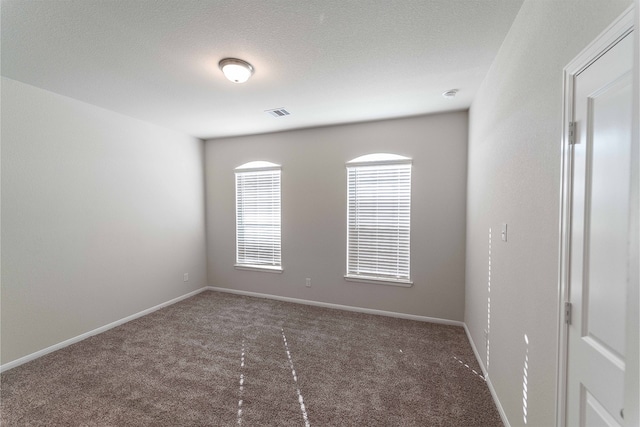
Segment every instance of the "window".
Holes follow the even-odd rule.
[[[235,169],[236,196],[236,268],[242,268],[278,272],[282,272],[281,259],[281,167],[272,163],[260,161],[245,164]]]
[[[412,284],[410,280],[410,215],[411,193],[411,159],[391,154],[378,153],[359,157],[347,163],[347,185],[348,201],[347,272],[345,276],[346,280],[372,281],[408,286]]]

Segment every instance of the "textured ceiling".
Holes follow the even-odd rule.
[[[68,0],[1,0],[2,76],[202,138],[229,136],[467,109],[522,4],[522,0],[380,0],[356,1],[334,0],[181,0]],[[223,57],[239,57],[255,66],[255,75],[243,85],[228,82],[216,66]],[[276,119],[263,111],[284,106],[292,115]],[[444,99],[441,94],[452,87],[461,90],[455,99]]]

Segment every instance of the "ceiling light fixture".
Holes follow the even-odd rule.
[[[443,93],[442,94],[443,97],[451,99],[455,97],[459,90],[457,89],[452,89],[447,91],[446,91]]]
[[[254,71],[253,66],[247,62],[239,59],[233,58],[224,58],[219,63],[219,67],[227,78],[229,80],[235,83],[244,83],[250,78]]]

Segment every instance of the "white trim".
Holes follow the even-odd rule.
[[[283,273],[283,268],[280,266],[255,265],[244,264],[234,264],[234,268],[238,270],[255,271],[267,272],[272,273]]]
[[[470,332],[465,322],[464,325],[465,332],[470,343],[475,356],[481,368],[483,376],[486,378],[484,379],[488,378],[488,373],[485,366],[484,365],[480,355],[471,336]]]
[[[633,139],[632,152],[632,191],[631,206],[635,206],[632,212],[630,236],[632,236],[630,248],[630,274],[627,291],[628,300],[627,305],[625,356],[626,367],[625,376],[625,421],[628,426],[640,426],[640,345],[639,341],[640,333],[640,273],[639,269],[640,251],[640,203],[639,199],[640,185],[640,33],[640,0],[635,1],[635,12],[634,85]]]
[[[344,277],[346,281],[376,284],[403,287],[413,287],[413,281],[405,281],[407,280],[381,278],[369,276],[345,275]]]
[[[193,296],[207,290],[207,286],[199,289],[144,310],[82,334],[53,345],[2,365],[0,365],[0,373],[16,367],[25,363],[32,361],[45,355],[63,348],[81,341],[85,339],[126,323],[149,314],[153,312],[171,305]]]
[[[480,366],[487,385],[489,389],[502,421],[505,427],[510,427],[510,423],[498,397],[496,390],[493,386],[487,371],[483,363],[476,346],[472,338],[469,330],[465,322],[463,324],[464,329],[473,351],[477,361]]]
[[[633,31],[633,5],[631,5],[611,24],[604,30],[567,65],[564,69],[565,75],[569,74],[575,76],[583,71],[596,61],[617,43]]]
[[[565,322],[564,315],[564,303],[569,301],[569,266],[570,260],[568,254],[570,247],[570,210],[572,197],[570,184],[572,173],[572,148],[569,138],[569,125],[573,118],[574,81],[575,77],[587,68],[618,42],[633,30],[633,6],[631,6],[566,66],[563,71],[563,102],[561,148],[561,161],[559,245],[558,307],[558,325],[557,334],[558,344],[556,378],[556,426],[560,427],[565,424],[566,416],[566,401],[568,362],[568,327]]]
[[[294,298],[253,292],[212,286],[207,286],[207,290],[233,294],[274,300],[333,309],[377,315],[432,323],[456,326],[464,326],[463,322],[453,320],[436,318],[388,311],[336,304],[317,301]]]

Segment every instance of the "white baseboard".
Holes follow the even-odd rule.
[[[131,315],[90,331],[43,349],[7,363],[0,366],[0,373],[41,357],[47,354],[83,340],[97,334],[101,333],[130,321],[141,317],[190,297],[207,290],[207,286],[197,290],[165,302],[150,308]]]
[[[464,326],[463,322],[451,320],[415,315],[395,312],[372,309],[315,301],[260,293],[210,286],[205,289],[214,291],[261,298],[308,305],[342,310],[391,317],[434,323],[457,326]]]
[[[488,373],[483,363],[479,353],[475,344],[472,338],[469,330],[465,322],[464,324],[464,329],[473,351],[477,361],[480,366],[493,399],[496,406],[500,415],[502,421],[505,427],[510,427],[510,423],[502,406],[495,390],[492,384]]]

